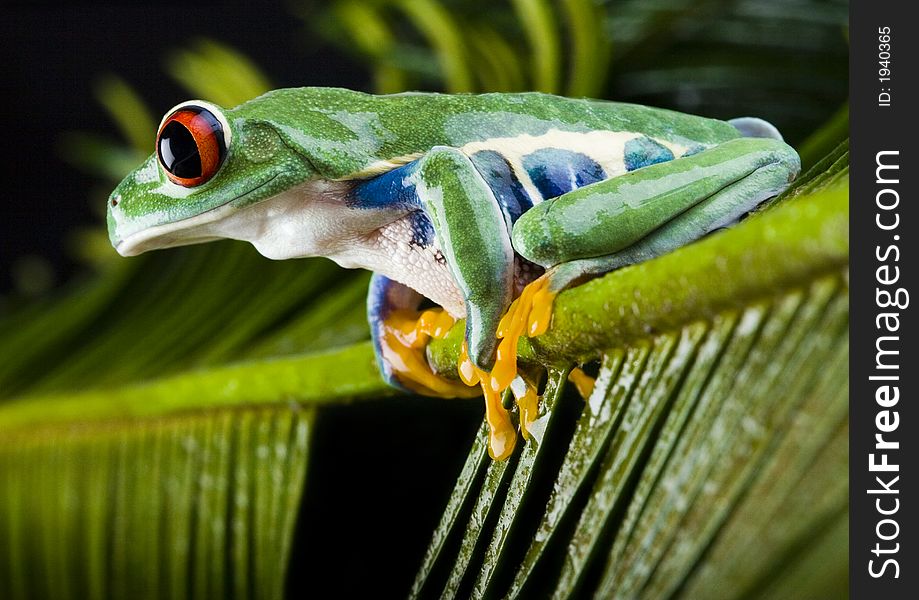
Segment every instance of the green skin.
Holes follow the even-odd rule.
[[[109,197],[108,224],[112,244],[124,255],[225,237],[248,240],[271,259],[324,255],[347,267],[367,267],[445,306],[453,315],[467,317],[466,337],[472,360],[485,370],[493,363],[497,323],[520,286],[514,271],[520,256],[547,269],[554,292],[581,278],[652,258],[688,243],[717,228],[731,224],[763,200],[780,192],[799,172],[796,152],[779,140],[773,128],[760,122],[725,122],[636,105],[558,97],[536,93],[469,95],[415,94],[376,96],[331,87],[276,90],[227,111],[198,101],[223,120],[228,141],[227,155],[214,177],[197,187],[185,188],[170,181],[155,154],[125,179]],[[514,137],[530,152],[563,140],[583,152],[607,152],[621,138],[642,135],[675,149],[675,159],[624,172],[538,203],[512,224],[496,202],[495,192],[470,160],[470,147],[487,148],[495,137],[505,141],[496,150],[505,157],[513,154]],[[445,284],[437,265],[415,255],[386,261],[387,227],[419,208],[430,218],[449,281]],[[415,168],[405,182],[414,186],[419,204],[409,209],[398,203],[356,207],[348,199],[354,186],[413,161]],[[417,304],[418,294],[404,293],[396,303]]]

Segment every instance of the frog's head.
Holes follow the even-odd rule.
[[[122,181],[109,197],[107,221],[111,241],[120,254],[127,256],[139,254],[147,250],[202,242],[223,237],[234,237],[231,232],[215,231],[215,224],[226,221],[227,216],[304,182],[319,178],[308,158],[292,149],[274,125],[264,120],[237,116],[210,103],[196,100],[179,104],[168,112],[160,124],[156,140],[156,152]]]

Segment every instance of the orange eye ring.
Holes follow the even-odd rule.
[[[214,176],[223,162],[227,152],[226,138],[223,125],[214,113],[202,106],[191,104],[178,107],[163,120],[157,135],[156,145],[158,161],[172,182],[185,187],[193,187],[203,184]]]

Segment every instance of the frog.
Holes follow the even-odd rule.
[[[323,256],[344,267],[372,271],[367,300],[370,334],[381,375],[388,383],[410,392],[439,397],[484,397],[491,457],[504,461],[514,450],[518,432],[502,399],[509,389],[517,403],[520,431],[526,438],[538,413],[537,383],[517,364],[516,347],[521,336],[538,337],[550,327],[555,296],[582,281],[666,254],[736,222],[787,187],[800,172],[800,158],[772,124],[754,117],[721,120],[636,104],[558,96],[537,92],[466,94],[418,92],[378,95],[338,88],[306,87],[275,90],[230,109],[200,99],[184,102],[167,111],[158,128],[154,152],[116,187],[108,198],[107,225],[112,246],[123,256],[226,238],[250,242],[265,257],[278,260]],[[455,374],[435,372],[425,350],[431,339],[441,337],[464,318],[462,351]]]

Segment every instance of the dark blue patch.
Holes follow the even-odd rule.
[[[624,151],[624,162],[627,171],[633,171],[637,169],[651,165],[669,161],[674,159],[674,155],[669,149],[657,142],[647,137],[641,137],[630,140],[625,144]]]
[[[352,190],[347,202],[349,207],[358,208],[407,208],[421,206],[414,186],[408,181],[417,168],[417,160],[372,178],[358,182]]]
[[[410,243],[417,246],[426,247],[432,244],[435,233],[433,225],[430,219],[424,211],[418,210],[409,215],[412,231],[412,239]]]
[[[535,186],[545,199],[554,198],[580,187],[603,180],[607,177],[601,166],[595,161],[583,154],[567,150],[552,148],[544,148],[523,157],[523,165]]]
[[[496,197],[501,207],[511,223],[515,222],[521,215],[532,207],[533,203],[514,173],[506,160],[499,152],[491,150],[483,150],[472,155],[470,159]]]

